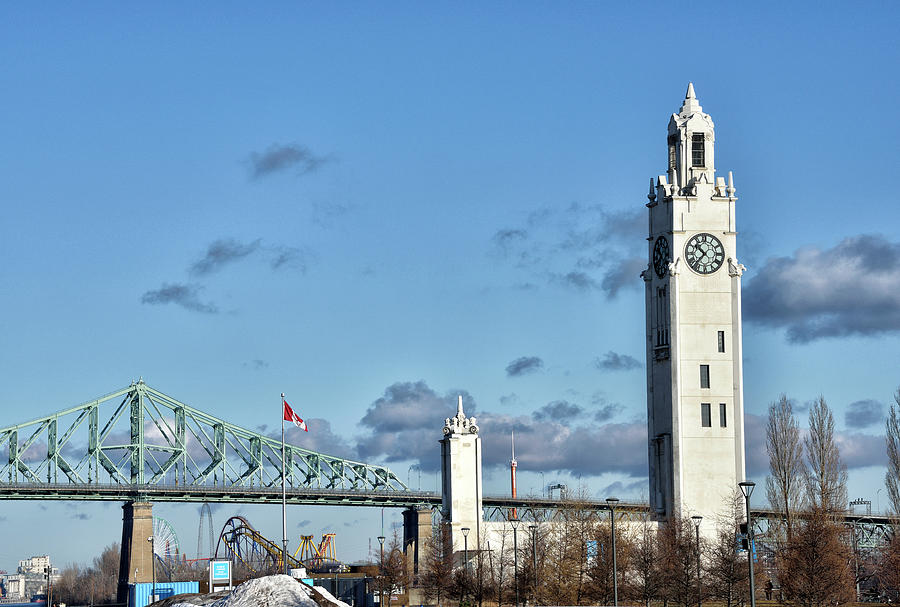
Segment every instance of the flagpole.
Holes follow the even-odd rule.
[[[283,548],[283,573],[288,575],[287,552],[287,545],[288,543],[286,531],[286,485],[285,462],[285,440],[284,417],[285,407],[284,402],[285,394],[281,393],[282,403],[282,414],[281,418],[282,432],[282,505]]]

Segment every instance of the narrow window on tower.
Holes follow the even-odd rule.
[[[693,133],[691,142],[692,162],[692,167],[705,167],[705,137],[704,133]]]
[[[702,427],[711,427],[711,407],[710,403],[701,403],[701,419]]]
[[[709,365],[700,365],[700,388],[710,388],[710,382]]]
[[[668,170],[670,171],[676,169],[676,150],[677,138],[676,134],[668,137]]]
[[[657,316],[656,320],[657,334],[657,346],[665,346],[669,344],[669,317],[667,299],[667,292],[666,287],[657,288],[657,307],[656,312]]]
[[[720,427],[727,427],[726,407],[726,403],[719,403],[720,423]]]
[[[718,352],[723,353],[725,352],[725,331],[718,331]]]

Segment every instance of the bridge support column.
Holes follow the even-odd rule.
[[[432,511],[430,507],[421,507],[403,510],[403,548],[406,561],[409,583],[409,605],[421,605],[425,603],[420,586],[419,579],[420,567],[432,538]]]
[[[120,563],[117,593],[117,601],[124,604],[128,599],[128,584],[137,583],[152,582],[153,557],[151,544],[147,539],[153,535],[152,504],[148,502],[131,501],[123,504],[123,520]]]

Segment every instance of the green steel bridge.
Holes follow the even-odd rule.
[[[141,380],[100,398],[37,419],[0,429],[0,499],[44,499],[194,501],[269,502],[282,493],[282,440],[251,431],[187,405],[151,387]],[[286,444],[284,472],[292,503],[345,503],[349,501],[381,505],[392,500],[417,502],[417,498],[389,468],[327,455]]]
[[[198,502],[241,503],[280,503],[282,470],[281,440],[235,425],[172,398],[139,380],[110,394],[46,416],[0,429],[0,499]],[[292,504],[417,508],[441,506],[442,497],[439,493],[410,490],[389,468],[323,454],[291,445],[285,445],[286,500]],[[557,512],[572,507],[573,501],[560,495],[559,499],[534,497],[484,496],[483,504],[487,520],[502,520],[513,508],[523,520],[549,520]],[[897,524],[896,518],[883,515],[846,515],[845,523],[886,528]],[[617,517],[637,519],[650,515],[647,503],[621,503],[616,506]],[[605,500],[578,500],[580,507],[601,512],[608,509]],[[754,509],[753,516],[758,522],[778,517],[767,509]]]
[[[140,380],[110,394],[46,416],[0,429],[0,500],[58,500],[273,503],[282,501],[281,439],[242,428],[168,396]],[[410,490],[389,468],[328,455],[287,444],[285,448],[286,497],[290,504],[396,507],[439,507],[442,500],[440,493]],[[560,509],[567,502],[563,499],[513,498],[501,496],[483,498],[486,512],[496,518],[499,511],[511,508],[539,511]],[[590,503],[592,508],[606,508],[605,502]],[[631,509],[647,509],[637,503]]]

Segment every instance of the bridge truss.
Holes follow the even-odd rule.
[[[106,396],[31,421],[0,429],[0,499],[153,499],[167,501],[217,501],[266,502],[280,499],[282,468],[280,439],[245,429],[183,403],[139,381]],[[285,451],[285,476],[292,503],[359,502],[378,506],[398,498],[408,501],[413,493],[386,467],[348,460],[288,445]]]

